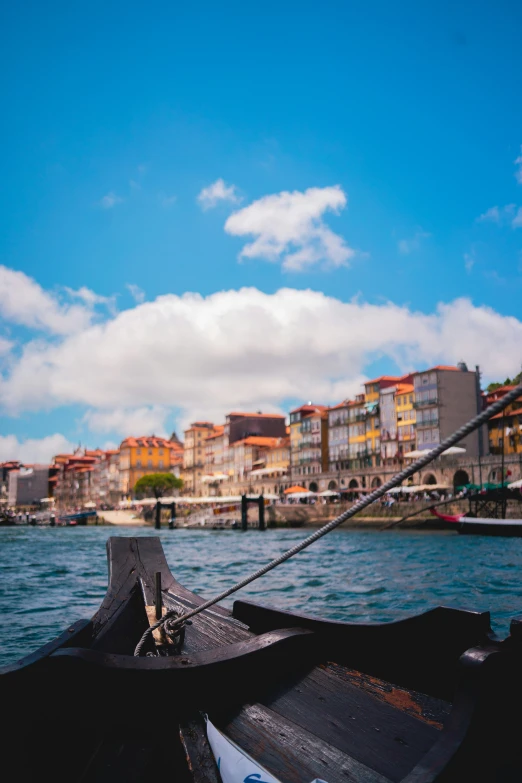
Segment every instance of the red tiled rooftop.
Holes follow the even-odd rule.
[[[522,415],[522,408],[518,408],[518,409],[508,412],[501,412],[493,416],[490,420],[500,419],[504,417],[506,418],[519,415]],[[521,400],[516,400],[519,401]]]

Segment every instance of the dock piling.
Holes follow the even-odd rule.
[[[265,519],[265,511],[264,496],[260,495],[258,499],[259,524],[259,530],[263,532],[266,528]]]
[[[169,529],[170,530],[174,529],[175,525],[176,515],[176,504],[172,501],[170,508],[170,517],[168,525]]]
[[[241,530],[246,531],[248,527],[248,505],[246,493],[241,496]]]
[[[156,506],[155,513],[155,529],[159,530],[160,528],[161,530],[161,503],[158,499]]]

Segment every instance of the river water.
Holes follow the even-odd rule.
[[[492,612],[492,628],[502,637],[508,634],[509,619],[522,613],[522,539],[463,536],[452,533],[428,532],[337,530],[237,594],[278,607],[348,621],[383,622],[402,618],[441,605]],[[155,534],[150,528],[90,527],[22,527],[0,528],[0,664],[10,663],[53,638],[78,618],[89,618],[97,609],[107,588],[106,541],[110,535],[141,536]],[[159,530],[168,563],[175,576],[187,587],[208,599],[286,550],[308,534],[302,529],[247,531]],[[223,604],[231,607],[233,596]]]

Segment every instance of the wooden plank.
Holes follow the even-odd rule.
[[[182,746],[184,750],[188,769],[193,783],[221,783],[221,778],[218,771],[214,756],[207,738],[205,722],[201,717],[197,716],[181,721],[179,731]]]
[[[440,729],[401,710],[341,677],[333,670],[317,667],[293,686],[281,686],[276,694],[262,702],[270,709],[336,748],[344,754],[375,770],[392,781],[400,781],[430,749],[439,736]]]
[[[303,783],[319,778],[330,783],[385,783],[387,779],[291,721],[259,704],[246,705],[233,719],[215,723],[223,732],[277,778],[286,783]]]
[[[284,627],[303,627],[315,631],[323,641],[325,658],[402,686],[446,700],[451,700],[455,691],[460,656],[469,648],[487,642],[491,632],[488,612],[472,612],[443,607],[438,607],[422,614],[394,622],[377,624],[351,623],[325,620],[298,613],[292,613],[274,609],[247,601],[235,601],[232,613],[256,633]]]

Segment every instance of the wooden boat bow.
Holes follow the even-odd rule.
[[[219,775],[208,744],[201,712],[207,711],[215,725],[282,782],[307,783],[318,777],[330,783],[428,783],[470,780],[515,782],[522,779],[518,737],[522,652],[522,621],[514,619],[509,638],[500,641],[491,632],[488,614],[439,607],[418,616],[386,624],[350,624],[281,611],[246,601],[235,601],[232,613],[216,605],[194,616],[180,650],[158,649],[160,656],[134,657],[133,650],[149,621],[145,610],[155,602],[155,575],[160,572],[163,606],[181,613],[202,605],[203,599],[183,587],[169,570],[158,538],[115,538],[108,541],[109,587],[93,620],[76,622],[57,639],[2,671],[3,695],[10,719],[5,739],[20,761],[19,780],[32,781],[47,773],[55,783],[74,781],[85,783],[141,783],[165,775],[185,783],[219,783]],[[24,751],[27,736],[33,752]]]

